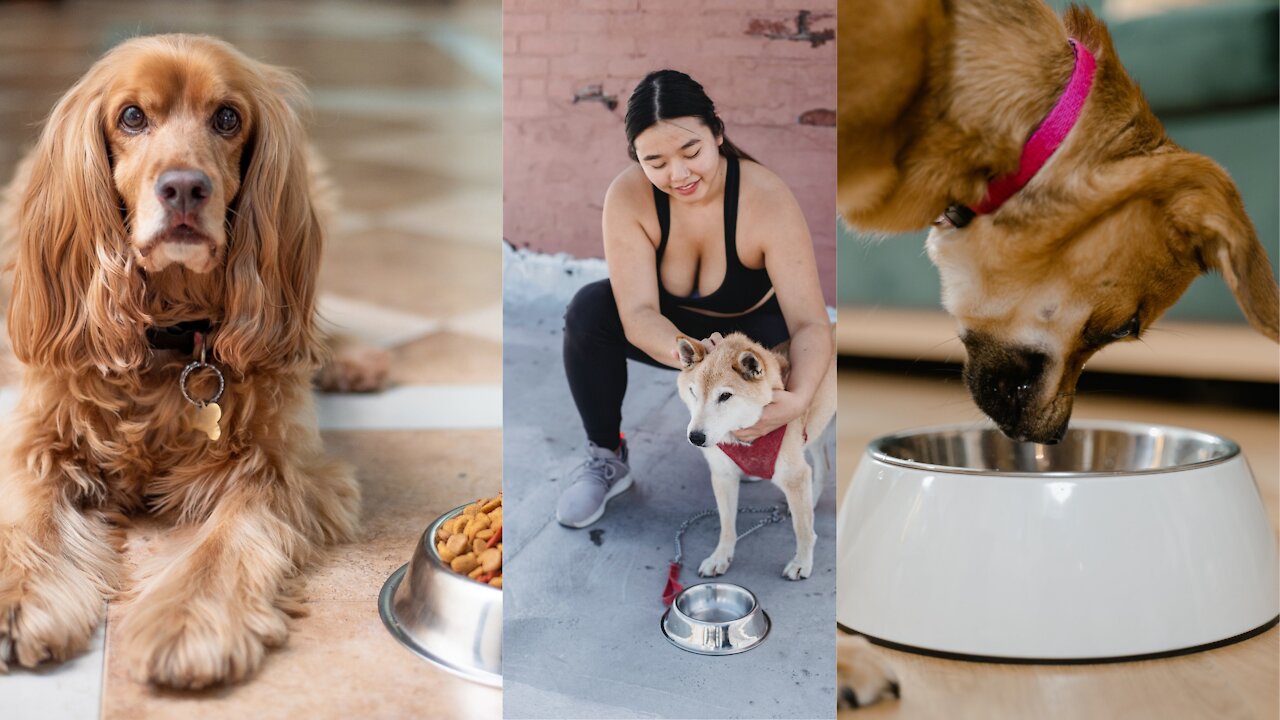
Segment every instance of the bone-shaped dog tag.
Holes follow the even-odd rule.
[[[226,385],[222,372],[214,365],[205,362],[203,345],[201,342],[200,359],[189,363],[183,370],[179,377],[179,386],[184,398],[192,405],[193,409],[188,416],[190,428],[206,433],[211,441],[217,441],[221,435],[220,421],[222,414],[218,401],[222,396]],[[192,397],[187,386],[188,379],[193,371],[205,369],[213,372],[218,382],[218,388],[213,397],[207,400],[198,400]]]
[[[211,441],[215,441],[220,438],[221,430],[219,423],[222,413],[220,406],[216,403],[209,403],[195,408],[190,417],[190,428],[206,433]]]

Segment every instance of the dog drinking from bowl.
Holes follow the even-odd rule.
[[[128,666],[134,678],[172,687],[195,688],[248,677],[288,635],[288,616],[299,612],[300,575],[322,546],[355,536],[360,492],[349,467],[324,455],[311,398],[311,379],[327,353],[314,311],[323,232],[300,112],[303,88],[291,73],[252,60],[220,40],[186,34],[131,39],[106,54],[59,100],[7,193],[4,229],[13,277],[7,320],[14,353],[23,366],[22,390],[0,448],[0,670],[67,659],[85,648],[111,597],[127,598],[120,631]],[[124,514],[147,511],[174,521],[173,543],[130,581],[120,558]]]
[[[957,319],[967,356],[963,378],[977,406],[1011,439],[1057,443],[1066,432],[1078,379],[1088,359],[1111,343],[1136,341],[1201,272],[1221,272],[1250,324],[1273,341],[1278,338],[1277,288],[1269,262],[1230,177],[1211,160],[1173,144],[1120,62],[1106,26],[1087,9],[1073,7],[1061,18],[1039,0],[868,0],[842,3],[839,15],[838,210],[849,226],[868,233],[903,232],[931,227],[927,251],[940,272],[944,308]],[[839,701],[857,706],[872,651],[864,644],[840,638]],[[883,673],[873,673],[871,687],[882,687]]]
[[[1277,288],[1270,264],[1230,176],[1210,158],[1184,150],[1172,141],[1121,64],[1106,27],[1088,10],[1073,6],[1061,19],[1043,2],[995,0],[872,0],[843,4],[840,11],[838,209],[849,226],[871,233],[902,232],[931,227],[926,247],[941,276],[943,305],[956,320],[967,352],[964,379],[976,404],[1012,439],[1056,443],[1066,431],[1078,379],[1088,359],[1110,344],[1137,340],[1202,272],[1217,271],[1224,277],[1250,325],[1269,338],[1278,339]]]

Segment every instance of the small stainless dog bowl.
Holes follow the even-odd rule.
[[[727,655],[743,652],[757,646],[769,633],[770,621],[767,615],[760,607],[755,595],[741,586],[720,582],[709,582],[688,587],[676,597],[662,619],[662,632],[677,647],[690,652],[707,655]]]
[[[948,656],[1047,662],[1121,660],[1188,652],[1242,639],[1274,625],[1280,609],[1275,536],[1246,461],[1235,442],[1202,432],[1160,425],[1082,420],[1074,422],[1061,443],[1051,446],[1010,440],[993,427],[966,425],[916,430],[872,440],[857,468],[841,508],[838,525],[837,623],[889,645]]]
[[[441,516],[432,523],[418,543],[411,561],[394,572],[385,583],[379,598],[379,612],[386,627],[399,642],[420,657],[452,673],[476,682],[497,687],[501,687],[502,645],[502,590],[453,572],[440,558],[434,544],[440,525],[463,511],[464,504]]]

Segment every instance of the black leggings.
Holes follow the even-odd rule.
[[[627,358],[670,369],[627,341],[609,280],[605,279],[583,286],[568,305],[565,316],[564,345],[564,363],[570,388],[589,440],[601,447],[615,450],[619,445],[622,404],[627,382]],[[777,307],[775,300],[761,308],[741,317],[725,318],[712,317],[675,307],[662,307],[662,314],[673,322],[680,331],[698,339],[708,337],[713,333],[741,332],[767,347],[774,347],[790,338],[785,321]],[[674,350],[676,338],[672,337],[671,345]]]

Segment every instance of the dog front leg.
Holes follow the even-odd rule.
[[[816,534],[814,530],[814,506],[811,468],[802,456],[796,467],[780,462],[774,481],[784,492],[792,518],[796,541],[796,554],[783,570],[783,575],[789,579],[794,580],[807,578],[812,571],[814,548],[816,541]]]
[[[319,463],[311,467],[283,465],[278,469],[256,463],[260,456],[222,472],[220,496],[206,519],[193,529],[193,537],[144,583],[135,601],[124,611],[122,631],[130,674],[136,679],[176,688],[200,688],[217,683],[239,681],[256,671],[269,648],[281,646],[288,636],[288,616],[300,614],[300,573],[321,542],[350,539],[354,531],[358,493],[347,467],[334,463]]]
[[[0,480],[0,672],[7,671],[10,661],[29,668],[47,660],[63,661],[84,650],[103,617],[105,602],[120,584],[121,566],[112,537],[117,531],[100,511],[83,509],[84,497],[101,493],[100,480],[79,469],[72,460],[53,457],[53,450],[22,458],[9,448],[3,449],[6,469]],[[28,447],[54,447],[42,441]]]
[[[721,451],[709,451],[705,453],[711,470],[711,480],[716,502],[720,524],[719,541],[713,553],[700,564],[698,573],[704,577],[712,577],[724,574],[728,569],[733,559],[737,538],[736,527],[738,492],[740,477],[736,467]]]

